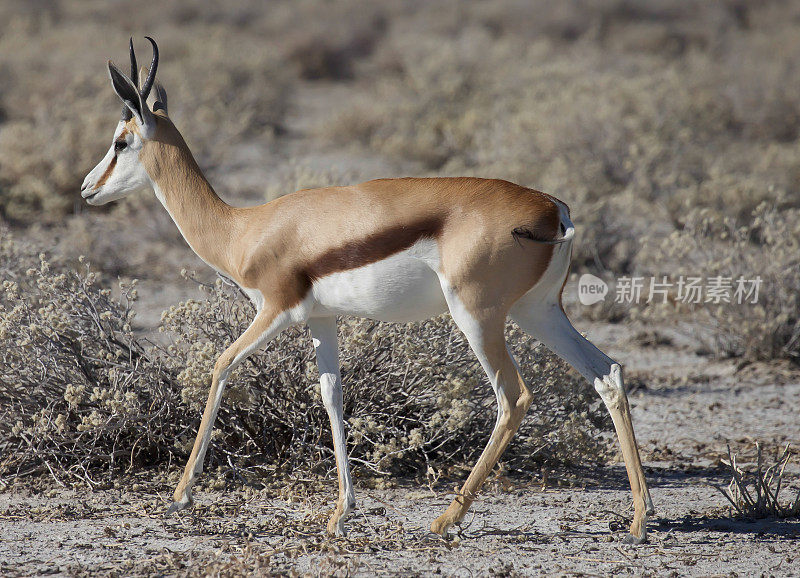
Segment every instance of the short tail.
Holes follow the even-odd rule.
[[[554,239],[546,239],[537,234],[529,229],[522,227],[518,227],[512,230],[512,236],[516,239],[527,239],[542,244],[555,245],[567,242],[573,239],[576,230],[572,226],[566,227],[562,221],[560,229],[561,231],[561,236]]]

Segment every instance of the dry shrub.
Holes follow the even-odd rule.
[[[287,52],[287,58],[298,68],[300,77],[309,80],[350,80],[355,76],[354,67],[357,61],[371,54],[385,32],[387,25],[386,20],[378,14],[370,15],[368,10],[366,14],[362,12],[349,16],[357,18],[346,26],[332,28],[329,23],[321,19],[310,30],[306,28],[297,36],[289,39],[290,47]]]
[[[262,139],[269,143],[284,130],[283,119],[288,109],[291,90],[288,72],[273,52],[265,49],[253,50],[253,45],[259,43],[251,37],[241,37],[228,30],[198,30],[203,40],[186,38],[178,45],[171,34],[165,39],[163,70],[158,76],[169,93],[170,113],[192,149],[198,153],[204,166],[214,165],[233,160],[238,152],[234,144]],[[169,40],[177,44],[170,48]]]
[[[243,331],[253,314],[251,306],[221,281],[206,287],[207,300],[186,301],[163,313],[163,329],[173,342],[158,346],[134,335],[130,327],[136,291],[131,285],[122,286],[122,302],[113,298],[85,265],[76,270],[33,254],[4,235],[0,247],[0,270],[5,279],[0,304],[0,426],[0,474],[14,476],[50,470],[55,477],[92,480],[123,468],[137,468],[184,460],[192,444],[215,358]],[[495,400],[463,338],[446,317],[406,326],[347,319],[340,328],[349,449],[357,471],[363,474],[413,474],[433,469],[452,473],[476,460],[495,421]],[[333,467],[328,420],[321,403],[311,344],[304,329],[284,331],[262,354],[252,356],[235,371],[219,415],[208,464],[259,473],[295,471],[326,472]],[[591,388],[564,371],[565,367],[511,329],[511,336],[537,398],[506,460],[519,471],[546,461],[564,463],[596,462],[606,456],[608,420]]]
[[[715,486],[730,503],[738,516],[750,519],[777,518],[787,518],[800,516],[800,487],[795,498],[784,504],[781,499],[780,491],[788,485],[788,481],[784,479],[785,470],[791,458],[788,444],[772,465],[764,466],[761,445],[756,443],[757,459],[755,471],[745,472],[737,463],[736,457],[728,446],[728,461],[723,462],[731,469],[732,479],[725,492],[720,486]]]
[[[66,79],[60,89],[74,96],[69,101],[53,96],[53,102],[42,102],[48,97],[40,92],[23,103],[16,103],[10,98],[2,102],[8,116],[0,127],[0,215],[14,221],[31,222],[51,222],[71,211],[78,198],[78,190],[85,174],[84,167],[90,167],[102,157],[101,147],[108,147],[114,122],[95,111],[96,95],[107,88],[101,77]],[[72,122],[75,116],[82,117],[82,124]],[[37,105],[46,106],[46,111],[37,110]]]
[[[421,164],[428,170],[440,169],[454,156],[463,157],[471,154],[474,123],[470,124],[468,116],[481,108],[474,98],[491,94],[476,91],[475,64],[462,54],[456,45],[440,46],[435,40],[422,38],[414,49],[399,59],[397,65],[404,73],[400,76],[375,85],[375,92],[356,100],[352,106],[330,120],[321,129],[321,136],[341,144],[352,144],[354,139],[371,148],[376,148],[388,156],[404,158]]]
[[[646,242],[640,256],[642,263],[658,263],[658,268],[643,268],[644,272],[657,276],[668,273],[674,282],[676,275],[731,278],[735,287],[735,280],[741,277],[747,280],[761,279],[756,303],[739,303],[731,297],[731,302],[688,304],[676,299],[676,294],[664,304],[654,303],[636,308],[636,313],[651,322],[670,324],[690,317],[701,327],[707,328],[699,336],[705,335],[708,347],[719,355],[742,356],[750,360],[780,358],[800,359],[800,215],[799,209],[781,209],[762,203],[745,223],[707,209],[692,210],[686,217],[685,227],[662,240]]]
[[[132,303],[136,297],[135,284],[121,285],[121,301],[112,297],[110,289],[102,286],[86,264],[75,270],[36,256],[13,242],[7,234],[0,231],[0,276],[3,280],[0,296],[0,426],[0,472],[7,475],[22,475],[50,471],[57,480],[63,477],[91,479],[89,471],[162,461],[170,456],[171,436],[184,418],[173,379],[144,341],[134,337],[130,324],[133,317]]]

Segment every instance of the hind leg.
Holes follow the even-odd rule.
[[[488,376],[498,401],[498,418],[488,443],[460,491],[448,508],[431,526],[433,532],[444,536],[452,525],[460,523],[489,474],[515,434],[532,401],[531,394],[521,377],[506,345],[504,334],[505,313],[501,311],[483,311],[480,319],[465,309],[453,291],[445,286],[445,294],[454,320],[464,334]]]
[[[646,517],[654,511],[644,474],[634,433],[628,401],[623,383],[620,365],[599,350],[573,327],[566,315],[557,303],[545,304],[518,303],[511,311],[510,317],[527,333],[540,340],[550,349],[570,364],[592,383],[610,412],[621,447],[634,500],[634,518],[630,530],[629,542],[640,543],[646,541]]]

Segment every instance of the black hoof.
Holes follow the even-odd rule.
[[[640,538],[632,534],[629,534],[624,538],[623,543],[628,544],[637,545],[642,544],[646,542],[646,534],[643,534]]]
[[[176,513],[189,507],[191,503],[173,502],[169,507],[166,512],[165,516],[170,516]]]

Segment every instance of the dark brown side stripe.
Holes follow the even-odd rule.
[[[310,283],[331,274],[358,268],[379,261],[410,247],[422,238],[436,238],[441,231],[443,225],[442,218],[431,218],[407,225],[398,225],[370,235],[361,240],[350,242],[342,246],[327,251],[307,267],[305,272]]]
[[[114,169],[118,158],[114,156],[109,164],[109,165],[92,190],[96,190],[104,184],[110,176]]]

